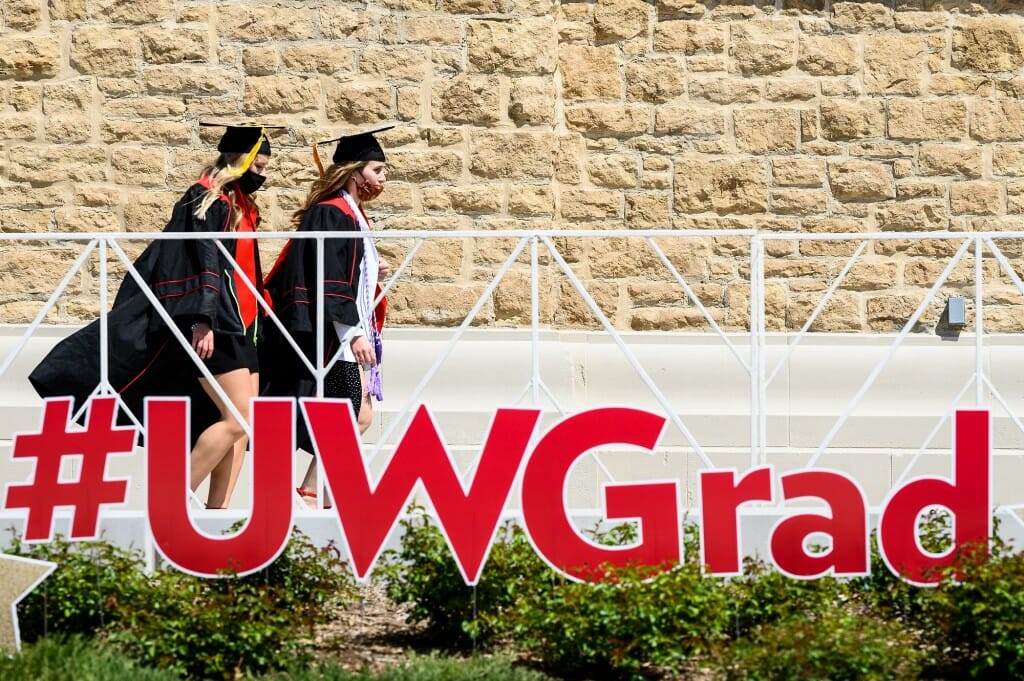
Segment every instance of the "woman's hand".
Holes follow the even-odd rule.
[[[214,345],[214,334],[208,323],[197,323],[192,326],[192,347],[200,358],[205,360],[212,356]]]
[[[351,342],[350,347],[357,362],[363,366],[374,366],[376,362],[375,352],[369,340],[365,336],[361,335],[354,338]]]
[[[379,262],[378,279],[381,280],[385,279],[390,275],[392,270],[390,264],[386,261],[380,258]]]

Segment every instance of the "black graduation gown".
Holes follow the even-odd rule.
[[[273,309],[312,365],[316,366],[316,330],[319,302],[317,295],[317,248],[315,239],[292,239],[287,244],[263,285],[272,302]],[[362,277],[363,239],[359,238],[324,239],[324,333],[325,363],[338,351],[339,343],[333,322],[355,327],[360,321],[356,302]],[[305,397],[316,395],[316,381],[272,322],[265,322],[259,349],[263,395]],[[314,205],[307,211],[296,231],[359,231],[359,226],[353,216],[341,208],[338,199]],[[312,453],[312,446],[301,414],[297,407],[296,446]]]
[[[147,396],[191,396],[191,436],[193,444],[205,428],[220,418],[216,407],[199,386],[191,361],[130,274],[126,274],[107,319],[108,333],[109,382],[139,422],[143,422],[143,399]],[[218,333],[242,334],[243,328],[232,299],[234,295],[230,264],[212,240],[158,240],[149,245],[133,264],[189,342],[191,323],[206,321]],[[32,372],[28,379],[41,397],[72,396],[76,411],[100,382],[99,327],[98,319],[58,343]],[[225,200],[214,201],[203,220],[193,213],[206,188],[197,182],[177,202],[164,232],[217,232],[227,230],[231,210]],[[234,255],[234,240],[223,241],[228,251]],[[129,422],[125,414],[120,414],[120,423]]]

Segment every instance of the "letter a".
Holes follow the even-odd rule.
[[[807,512],[786,517],[778,522],[772,532],[770,547],[772,559],[780,571],[794,578],[813,579],[830,573],[839,576],[864,576],[869,574],[869,549],[865,495],[855,480],[843,472],[820,470],[793,471],[780,477],[783,495],[786,500],[809,497],[822,499],[829,507],[828,513]],[[806,544],[808,537],[825,534],[830,538],[828,550],[820,553],[809,553]]]

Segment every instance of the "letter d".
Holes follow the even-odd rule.
[[[914,584],[924,586],[936,584],[943,577],[942,569],[954,565],[959,550],[972,545],[986,547],[991,533],[990,428],[989,412],[985,410],[956,411],[954,430],[954,474],[952,483],[942,478],[926,477],[913,480],[893,492],[883,507],[878,532],[880,552],[890,571]],[[930,553],[922,547],[917,529],[920,516],[928,507],[944,507],[953,516],[953,543],[949,550],[941,554]]]

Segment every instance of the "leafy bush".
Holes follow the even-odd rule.
[[[131,656],[149,666],[168,669],[196,678],[234,678],[237,672],[257,672],[287,664],[303,651],[294,615],[286,611],[289,599],[288,593],[276,587],[266,587],[238,578],[200,581],[191,576],[168,572],[157,577],[153,588],[109,635],[109,640]]]
[[[326,620],[328,606],[352,600],[357,597],[357,587],[351,570],[345,560],[341,559],[339,550],[331,543],[323,547],[316,547],[300,530],[294,529],[286,550],[262,572],[247,576],[246,580],[283,590],[289,594],[289,601],[281,605],[291,605],[308,626]]]
[[[919,678],[924,654],[917,648],[912,635],[904,626],[896,622],[881,621],[871,616],[834,610],[813,619],[798,616],[756,629],[750,637],[736,640],[713,661],[716,679],[727,681],[867,681],[897,680]]]
[[[107,638],[130,656],[150,666],[169,669],[194,678],[235,678],[239,673],[250,674],[283,667],[308,657],[313,624],[327,620],[326,605],[331,601],[352,597],[354,589],[353,577],[333,547],[317,549],[302,535],[296,532],[283,555],[263,571],[243,577],[230,576],[220,579],[202,579],[167,569],[154,576],[150,589],[124,610]]]
[[[87,638],[51,636],[25,647],[21,653],[12,657],[0,656],[0,677],[6,681],[159,681],[179,681],[180,677],[174,671],[143,667],[114,650]],[[468,659],[433,656],[415,656],[394,667],[378,673],[367,671],[350,671],[329,662],[311,666],[298,667],[282,672],[272,672],[252,678],[262,681],[450,681],[549,681],[549,677],[540,672],[515,665],[507,657],[473,657]]]
[[[521,592],[553,579],[553,573],[536,554],[522,529],[509,521],[500,529],[480,579],[475,587],[467,586],[441,533],[431,522],[423,507],[410,507],[410,516],[400,522],[404,532],[400,551],[385,551],[379,573],[386,581],[386,593],[395,603],[412,603],[407,622],[426,624],[425,637],[451,647],[464,647],[470,644],[487,645],[493,640],[501,613],[508,609]]]
[[[653,668],[675,667],[693,657],[706,653],[724,634],[728,625],[726,593],[719,580],[704,577],[697,566],[684,564],[652,577],[652,570],[627,568],[610,571],[615,579],[596,584],[579,583],[561,579],[523,592],[504,618],[519,648],[558,672],[577,672],[604,678],[621,675],[637,675]]]
[[[870,576],[850,581],[850,594],[877,618],[902,623],[917,633],[920,648],[927,653],[929,660],[926,671],[932,676],[949,677],[1021,678],[1024,669],[1018,661],[1024,653],[1024,625],[1020,625],[1019,614],[1024,598],[1019,589],[1024,573],[1020,555],[1012,553],[996,536],[991,542],[990,553],[983,547],[970,547],[960,552],[951,568],[942,571],[941,580],[932,588],[913,586],[890,572],[882,560],[873,535]],[[951,517],[946,513],[933,511],[926,516],[920,526],[922,545],[929,551],[937,553],[947,550],[951,540]]]
[[[74,543],[59,537],[48,544],[27,545],[14,538],[10,552],[58,563],[54,572],[19,604],[19,627],[26,642],[34,641],[46,634],[78,634],[100,636],[143,664],[201,678],[233,678],[237,669],[248,672],[279,668],[307,652],[313,625],[326,621],[329,604],[354,597],[355,587],[352,575],[334,547],[318,548],[296,530],[283,554],[262,572],[240,578],[206,579],[162,569],[150,576],[145,573],[141,555],[102,541]]]
[[[936,648],[944,652],[946,668],[940,671],[945,675],[957,678],[1016,679],[1024,678],[1024,578],[1024,557],[995,540],[991,548],[991,555],[987,555],[986,547],[972,547],[959,553],[955,569],[959,574],[959,579],[953,579],[953,570],[931,593],[933,617],[929,622],[937,636]]]
[[[878,548],[877,533],[872,532],[870,544],[870,574],[865,577],[852,579],[847,582],[849,595],[881,618],[897,620],[926,631],[935,631],[933,590],[911,584],[893,573],[884,562]],[[925,516],[919,527],[921,544],[926,550],[936,553],[947,550],[951,537],[951,520],[948,514],[931,509]]]
[[[96,645],[95,641],[81,637],[63,638],[59,636],[47,636],[34,644],[26,645],[20,653],[11,657],[0,655],[0,677],[6,681],[66,681],[70,679],[78,681],[176,681],[180,678],[172,672],[141,667],[131,660],[106,647]]]
[[[695,525],[685,527],[686,562],[662,573],[648,568],[607,569],[607,582],[586,585],[562,578],[537,556],[522,529],[510,522],[501,528],[478,586],[466,587],[442,536],[421,508],[405,520],[401,550],[388,552],[381,570],[390,599],[412,605],[409,621],[426,623],[428,636],[443,649],[457,649],[475,643],[527,655],[544,667],[570,676],[595,678],[648,677],[700,663],[720,679],[848,679],[959,678],[1024,679],[1024,559],[996,539],[987,547],[964,550],[934,588],[914,587],[888,572],[873,542],[871,576],[853,579],[792,580],[758,561],[746,561],[743,577],[724,580],[704,576],[693,558],[698,555]],[[367,672],[348,672],[326,662],[310,668],[313,625],[326,621],[333,602],[355,597],[352,575],[333,547],[319,549],[297,532],[281,557],[257,575],[210,580],[162,569],[147,577],[139,555],[102,542],[74,544],[61,540],[28,547],[14,540],[13,552],[58,562],[58,570],[18,606],[26,642],[52,632],[99,634],[100,644],[112,643],[130,658],[161,671],[145,671],[101,645],[45,639],[0,664],[0,679],[94,678],[98,679],[231,678],[269,673],[268,679],[309,679],[418,681],[479,678],[530,681],[546,677],[499,658],[416,658],[375,678]],[[924,521],[922,545],[935,552],[949,545],[949,515],[939,514]],[[636,526],[626,522],[591,534],[602,545],[622,545],[636,540]]]
[[[352,672],[327,664],[310,669],[297,669],[278,674],[271,674],[261,677],[262,681],[384,681],[547,681],[552,678],[538,671],[514,665],[512,661],[504,657],[486,657],[476,656],[469,658],[430,656],[414,656],[401,664],[378,673],[368,671]]]
[[[500,631],[520,650],[543,662],[544,666],[563,673],[623,676],[643,674],[654,668],[673,667],[707,651],[722,636],[727,623],[725,595],[720,580],[704,578],[697,562],[687,562],[666,571],[650,567],[624,568],[605,567],[606,581],[597,584],[569,581],[548,569],[543,580],[535,581],[530,589],[520,589],[511,606],[501,613],[483,616],[494,631]],[[639,537],[635,523],[620,523],[603,530],[600,524],[588,533],[596,543],[607,546],[619,546],[632,543]],[[698,555],[695,526],[687,525],[684,534],[688,557]]]
[[[799,580],[784,575],[762,561],[750,559],[744,562],[744,576],[728,581],[725,587],[728,593],[728,608],[731,619],[730,632],[733,637],[744,637],[756,628],[799,615],[807,616],[841,604],[843,597],[842,589],[835,579],[827,577],[814,580]]]
[[[32,642],[47,634],[75,634],[92,635],[121,618],[122,609],[136,601],[147,588],[147,577],[143,571],[144,563],[140,553],[125,550],[106,542],[71,543],[58,535],[53,541],[43,544],[25,544],[14,536],[9,553],[57,563],[57,567],[40,586],[22,600],[18,607],[19,627],[23,642]]]

